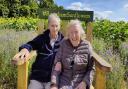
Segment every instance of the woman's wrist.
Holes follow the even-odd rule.
[[[56,87],[58,86],[54,83],[51,83],[50,87]]]

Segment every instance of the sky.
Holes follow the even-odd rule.
[[[65,9],[76,10],[94,11],[94,18],[97,17],[100,19],[100,18],[104,19],[108,19],[112,21],[122,21],[120,20],[127,21],[128,23],[128,0],[54,0],[57,5],[59,6],[63,6]]]

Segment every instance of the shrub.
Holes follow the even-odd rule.
[[[19,11],[20,9],[20,16],[25,16],[26,17],[30,16],[30,7],[26,5],[22,5],[22,7],[21,5]]]

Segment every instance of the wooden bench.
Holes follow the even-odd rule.
[[[111,71],[112,70],[112,66],[108,63],[101,57],[97,54],[98,53],[93,52],[93,59],[95,60],[96,74],[95,82],[94,87],[96,89],[106,89],[106,73]],[[27,89],[28,85],[28,66],[29,62],[27,62],[29,61],[25,62],[19,58],[18,60],[13,59],[12,61],[16,61],[18,66],[18,71],[17,69],[18,73],[17,84],[17,89]],[[87,28],[86,39],[92,43],[92,28],[93,30],[92,25],[92,23],[91,22],[87,24]],[[32,52],[31,51],[31,55],[27,58],[28,60],[32,58],[34,53]],[[42,29],[42,28],[40,25],[38,29]]]

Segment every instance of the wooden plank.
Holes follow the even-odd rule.
[[[91,44],[92,42],[93,36],[92,31],[93,33],[93,29],[92,22],[88,22],[90,23],[87,23],[87,29],[86,38]]]
[[[25,60],[20,58],[20,57],[17,59],[15,59],[15,56],[18,54],[16,54],[11,61],[12,63],[19,66],[19,65],[23,65],[25,62]],[[27,57],[26,60],[28,61],[34,56],[36,56],[36,51],[33,51],[29,54],[31,55]]]
[[[28,83],[27,85],[28,79],[28,64],[30,63],[26,62],[24,64],[20,65],[18,65],[18,74],[17,85],[17,89],[27,89],[27,87]]]
[[[102,58],[93,51],[92,54],[95,62],[98,67],[104,71],[108,72],[112,70],[112,66]]]
[[[96,67],[96,80],[95,89],[106,89],[106,72],[102,70],[97,66]]]
[[[28,87],[28,69],[29,61],[25,62],[22,62],[22,59],[18,58],[20,59],[14,61],[17,61],[18,69],[18,74],[17,85],[17,89],[27,89]],[[32,58],[32,57],[36,55],[36,51],[32,51],[30,54],[30,56],[26,59],[28,60]]]

